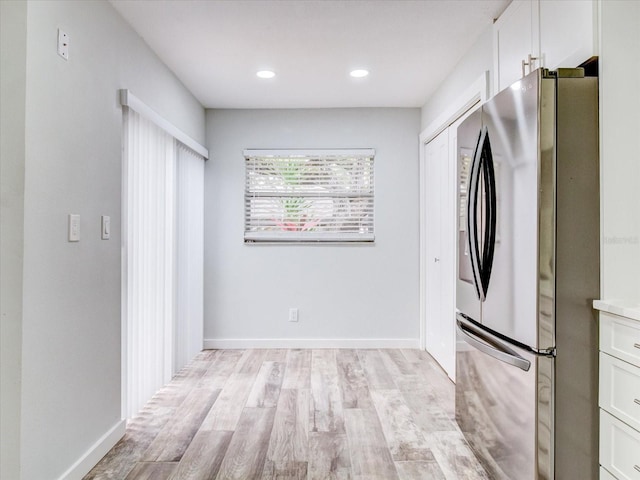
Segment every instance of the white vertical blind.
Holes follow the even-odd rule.
[[[121,99],[124,115],[123,198],[123,346],[123,413],[129,418],[136,414],[158,389],[168,382],[173,374],[191,360],[203,348],[203,243],[204,159],[208,157],[208,150],[164,119],[127,90],[121,90]]]
[[[126,288],[123,301],[126,329],[126,417],[134,416],[151,396],[171,378],[173,354],[173,330],[175,259],[175,214],[176,156],[174,139],[164,131],[129,108],[125,108],[124,125],[124,163],[125,175],[123,215],[123,257]]]
[[[203,348],[203,263],[204,233],[203,229],[204,215],[203,207],[204,197],[204,158],[178,141],[177,152],[177,172],[176,259],[176,301],[175,324],[175,356],[174,371],[178,370],[188,363]]]

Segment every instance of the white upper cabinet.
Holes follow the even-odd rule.
[[[537,1],[527,0],[514,0],[495,23],[493,29],[494,35],[494,95],[540,65],[535,61],[539,56],[539,39],[538,10]],[[530,57],[533,65],[529,65]]]
[[[494,95],[523,76],[540,67],[552,69],[560,67],[575,67],[597,54],[597,0],[514,0],[494,24]]]
[[[554,69],[561,67],[576,67],[597,54],[597,3],[592,0],[574,0],[568,1],[546,0],[540,0],[539,7],[540,23],[540,51],[542,58],[542,64],[545,68]]]

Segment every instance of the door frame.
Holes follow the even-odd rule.
[[[426,253],[427,231],[426,218],[427,214],[425,206],[427,184],[425,162],[426,162],[425,149],[427,144],[464,114],[470,110],[478,107],[489,98],[489,71],[486,71],[474,82],[434,120],[422,131],[419,137],[420,152],[419,165],[420,195],[420,224],[419,228],[420,236],[420,278],[419,282],[420,294],[420,350],[426,350],[426,297],[425,292],[427,271],[426,267],[427,263]],[[451,287],[455,294],[455,282]]]

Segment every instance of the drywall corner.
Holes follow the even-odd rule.
[[[22,305],[24,201],[25,151],[25,104],[27,3],[20,1],[0,1],[0,105],[0,189],[1,193],[0,234],[0,336],[1,340],[0,379],[0,478],[13,479],[20,478],[21,364],[22,348]]]
[[[489,26],[478,38],[476,42],[460,61],[421,109],[421,131],[434,121],[444,111],[448,109],[449,105],[463,94],[473,82],[487,71],[493,71],[493,43],[492,26]],[[492,91],[491,85],[488,91]],[[493,75],[489,75],[490,80]]]

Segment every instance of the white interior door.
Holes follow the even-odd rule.
[[[457,180],[457,128],[471,112],[470,110],[424,146],[424,159],[422,184],[425,190],[422,200],[424,204],[422,209],[424,213],[422,230],[423,244],[424,292],[425,348],[439,363],[451,379],[455,382],[455,344],[456,340],[455,323],[456,237],[458,219],[456,210]]]
[[[450,314],[445,297],[449,296],[449,285],[445,283],[449,260],[447,240],[448,222],[448,199],[450,187],[448,183],[449,145],[449,130],[446,129],[425,146],[424,165],[424,183],[426,190],[424,200],[425,221],[423,231],[426,240],[423,260],[425,264],[425,327],[426,349],[440,364],[449,376],[453,376],[455,359],[453,346],[448,332],[454,323],[449,318]]]

